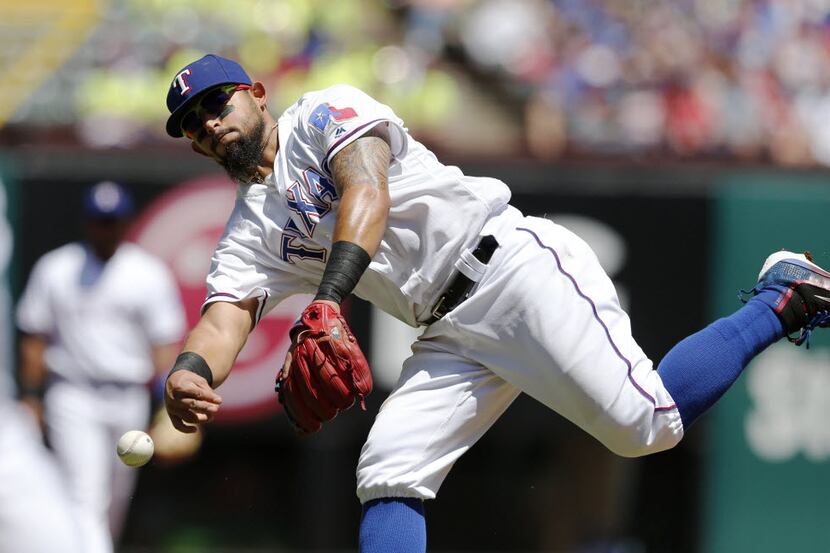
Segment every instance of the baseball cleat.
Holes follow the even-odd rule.
[[[764,288],[780,291],[780,295],[775,301],[772,306],[782,323],[790,341],[797,345],[805,343],[809,348],[809,338],[814,328],[830,326],[830,273],[814,263],[812,256],[808,251],[803,254],[786,251],[780,251],[768,256],[758,276],[758,282],[751,292],[757,293]],[[798,336],[794,338],[789,335],[797,332]]]

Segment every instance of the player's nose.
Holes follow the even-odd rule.
[[[207,114],[203,114],[202,121],[203,126],[208,134],[209,135],[214,135],[218,130],[221,122],[219,117],[214,115]]]

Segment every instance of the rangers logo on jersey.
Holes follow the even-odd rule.
[[[280,257],[285,261],[291,264],[304,260],[314,260],[325,264],[327,257],[327,252],[324,248],[316,247],[306,244],[302,233],[292,219],[285,224],[285,230],[281,237],[280,252]]]
[[[315,247],[306,239],[312,237],[315,229],[322,218],[332,210],[333,204],[339,197],[335,188],[331,181],[321,175],[312,168],[308,168],[302,172],[302,179],[294,182],[286,188],[286,202],[288,209],[292,212],[292,216],[285,224],[280,246],[280,257],[287,262],[293,264],[301,260],[312,260],[326,263],[327,251],[323,248]]]
[[[309,123],[320,131],[324,131],[329,122],[333,119],[334,121],[339,122],[358,117],[356,110],[350,107],[338,108],[332,106],[327,103],[324,103],[317,106],[312,112],[309,118]]]
[[[329,213],[333,203],[339,198],[333,183],[310,168],[303,172],[303,181],[296,181],[286,188],[286,198],[289,209],[298,215],[298,220],[302,225],[302,229],[308,237],[313,236],[314,230],[322,217]]]

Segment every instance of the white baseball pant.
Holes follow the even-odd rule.
[[[81,553],[78,532],[69,504],[66,492],[52,457],[42,442],[42,436],[31,414],[10,400],[0,399],[0,492],[0,553]]]
[[[115,445],[119,437],[128,430],[143,429],[148,425],[150,407],[149,392],[142,385],[90,384],[78,384],[64,380],[59,380],[49,386],[44,403],[50,443],[66,480],[72,505],[80,528],[84,553],[111,553],[113,549],[113,537],[120,529],[134,487],[137,471],[122,464],[116,454]]]
[[[484,234],[493,229],[501,247],[497,250],[470,298],[429,327],[413,345],[413,355],[405,361],[399,381],[381,408],[363,448],[357,470],[358,497],[362,502],[385,497],[434,498],[455,461],[489,429],[520,392],[525,392],[588,432],[612,451],[626,457],[638,456],[671,448],[682,439],[683,425],[674,403],[650,361],[632,337],[629,318],[621,308],[613,285],[587,243],[566,229],[546,219],[522,216],[516,209],[510,208],[485,227]]]

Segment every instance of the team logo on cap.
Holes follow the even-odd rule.
[[[180,90],[180,94],[183,95],[190,91],[191,87],[188,83],[186,78],[193,74],[192,73],[190,68],[186,68],[175,76],[173,83],[174,87],[178,86]]]

